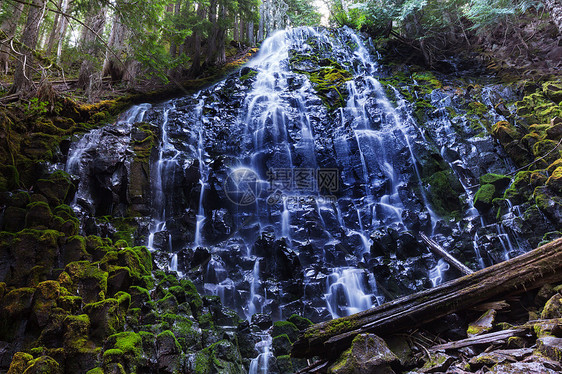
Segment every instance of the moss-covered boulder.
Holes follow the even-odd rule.
[[[518,129],[507,121],[500,121],[495,124],[492,128],[492,135],[497,139],[498,139],[501,144],[505,146],[515,140],[520,140],[523,136]]]
[[[562,166],[560,166],[555,169],[550,176],[546,182],[546,186],[555,191],[559,193],[562,193]]]
[[[469,324],[467,331],[467,335],[470,337],[482,334],[491,331],[494,327],[495,322],[497,313],[495,309],[491,309],[487,311],[475,321]]]
[[[533,147],[533,155],[537,158],[541,158],[535,163],[535,167],[540,168],[545,168],[549,165],[556,161],[560,156],[560,147],[556,141],[547,139],[537,142]]]
[[[558,103],[562,102],[562,82],[558,81],[551,81],[543,83],[542,88],[543,93],[551,100],[556,103]]]
[[[475,195],[474,200],[474,206],[481,212],[486,212],[493,206],[492,202],[494,198],[498,197],[499,193],[496,188],[493,184],[483,184],[479,189]]]
[[[13,206],[10,206],[5,209],[3,218],[2,229],[8,231],[13,232],[17,232],[24,229],[26,219],[27,211],[26,209]]]
[[[161,333],[156,337],[157,357],[158,367],[161,372],[166,373],[174,373],[179,371],[181,362],[180,360],[181,346],[174,335],[169,329]]]
[[[282,335],[286,335],[290,339],[291,343],[296,341],[298,337],[300,330],[296,325],[291,322],[287,321],[278,321],[274,322],[271,334],[272,337],[276,337]]]
[[[9,368],[7,374],[22,374],[29,366],[29,362],[33,360],[33,356],[27,353],[21,352],[16,352],[13,357]]]
[[[43,280],[45,280],[52,270],[57,265],[59,256],[59,246],[58,242],[62,234],[57,231],[51,230],[43,230],[25,229],[18,233],[12,241],[9,249],[11,257],[13,261],[6,277],[6,283],[9,285],[19,286],[28,285],[33,286]]]
[[[280,334],[282,335],[275,336],[272,340],[272,345],[275,356],[279,356],[286,355],[290,354],[292,343],[287,334]]]
[[[45,196],[48,200],[50,205],[55,206],[66,203],[69,203],[72,199],[75,192],[75,187],[69,174],[61,170],[57,170],[46,178],[40,179],[36,182],[36,186],[37,192]]]
[[[554,192],[549,188],[545,186],[541,186],[536,188],[533,195],[537,206],[551,221],[556,222],[562,222],[562,196]]]
[[[101,269],[100,268],[99,264],[88,262],[90,261],[76,261],[70,263],[65,267],[65,271],[59,275],[59,282],[65,286],[70,291],[81,296],[86,304],[103,300],[107,292],[107,286],[108,272]]]
[[[546,303],[541,314],[541,319],[547,319],[562,318],[562,295],[557,293],[551,297]]]
[[[392,373],[390,366],[398,362],[398,359],[387,346],[383,339],[373,334],[360,334],[354,338],[350,349],[341,354],[337,362],[329,368],[328,372],[332,374],[338,374],[375,373]]]
[[[125,316],[130,304],[130,296],[127,294],[119,294],[114,298],[110,298],[97,302],[88,304],[84,306],[84,310],[89,316],[91,323],[91,334],[92,338],[101,341],[106,337],[121,331],[123,329],[125,322]]]
[[[460,196],[464,191],[461,184],[450,169],[446,169],[433,174],[428,178],[423,181],[429,185],[428,196],[433,208],[440,215],[446,217],[453,217],[458,216],[459,212],[461,211],[463,202]]]

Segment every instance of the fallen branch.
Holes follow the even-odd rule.
[[[464,275],[468,275],[474,272],[459,261],[451,255],[434,241],[426,236],[425,234],[421,233],[420,235],[422,239],[429,249],[437,255],[442,257],[446,262],[460,271]]]
[[[528,329],[521,327],[512,329],[499,331],[494,332],[471,337],[457,341],[447,343],[433,346],[428,349],[431,351],[443,351],[449,349],[455,349],[474,345],[485,344],[491,343],[510,338],[510,337],[524,335]]]
[[[317,324],[304,331],[293,346],[291,356],[304,358],[318,356],[322,358],[333,358],[349,347],[354,337],[361,333],[368,332],[382,335],[415,328],[449,314],[469,308],[502,294],[538,288],[545,284],[562,281],[562,239],[558,239],[525,254],[427,290],[395,300],[357,314]]]

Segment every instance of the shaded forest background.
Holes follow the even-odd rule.
[[[321,13],[313,2],[302,0],[205,0],[201,1],[179,0],[1,0],[0,5],[0,93],[5,101],[50,93],[54,84],[59,90],[71,90],[78,99],[93,102],[105,90],[130,90],[216,74],[217,68],[251,53],[268,34],[278,29],[305,25],[314,26],[321,24]],[[440,0],[380,0],[372,1],[324,0],[324,10],[329,10],[329,26],[347,26],[364,31],[377,40],[379,45],[410,62],[437,68],[451,56],[476,52],[492,66],[514,69],[518,72],[538,69],[542,74],[558,74],[562,57],[562,5],[556,0]]]

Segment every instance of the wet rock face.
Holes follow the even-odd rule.
[[[77,206],[82,206],[85,231],[150,246],[158,266],[178,271],[194,280],[199,290],[219,296],[223,302],[247,318],[256,313],[269,313],[276,319],[302,312],[315,321],[350,314],[394,297],[428,288],[459,275],[427,251],[416,235],[424,231],[452,254],[475,269],[513,257],[539,242],[529,234],[535,226],[548,233],[549,220],[558,218],[555,175],[546,180],[531,173],[508,188],[511,164],[506,161],[507,144],[522,144],[523,132],[513,122],[510,104],[518,97],[504,86],[462,85],[452,78],[422,72],[390,74],[378,65],[370,44],[346,29],[331,33],[309,29],[299,29],[277,35],[265,43],[255,61],[219,83],[194,95],[157,105],[133,107],[118,124],[90,133],[80,145],[72,146],[67,167],[84,177],[77,194]],[[527,203],[532,195],[542,206],[535,218],[531,206],[526,219],[512,206]],[[151,216],[116,222],[90,218],[106,214],[128,217]],[[530,155],[549,145],[527,138]],[[549,142],[557,137],[555,129],[543,129]],[[533,186],[547,185],[545,191],[522,187],[532,180]],[[504,144],[505,151],[493,141],[490,131]],[[13,217],[24,214],[13,207]]]

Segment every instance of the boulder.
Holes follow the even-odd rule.
[[[337,362],[329,368],[328,372],[332,374],[357,374],[366,373],[389,374],[395,373],[390,367],[398,362],[398,358],[387,346],[383,339],[373,334],[360,334],[354,338],[350,349],[341,354]]]

